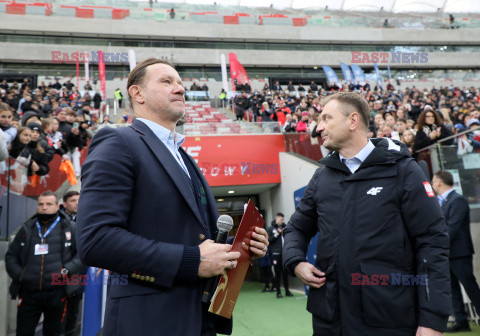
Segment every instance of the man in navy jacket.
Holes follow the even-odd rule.
[[[437,194],[438,199],[445,217],[450,239],[450,271],[452,291],[452,299],[455,321],[447,330],[449,332],[470,331],[460,286],[460,282],[463,286],[477,312],[480,312],[480,290],[474,275],[472,260],[474,251],[470,229],[470,210],[467,200],[453,189],[453,177],[451,173],[447,171],[438,171],[434,176],[432,182],[433,187]]]
[[[181,147],[184,137],[174,131],[176,123],[184,114],[184,86],[176,70],[167,62],[157,59],[146,59],[130,73],[127,86],[130,102],[137,118],[132,126],[119,129],[105,128],[99,131],[92,140],[87,158],[82,169],[82,188],[77,216],[79,253],[86,265],[109,269],[115,275],[129,275],[128,285],[109,285],[103,335],[137,335],[200,336],[231,332],[231,320],[216,317],[207,312],[207,304],[202,304],[202,289],[206,280],[236,266],[239,253],[230,251],[231,245],[213,243],[217,233],[215,224],[218,217],[215,200],[206,181],[194,161]],[[258,256],[264,256],[268,245],[265,229],[256,229],[249,244],[244,246]]]
[[[369,106],[362,96],[356,93],[342,92],[331,96],[324,106],[317,131],[321,134],[323,145],[332,152],[319,162],[325,166],[318,168],[284,231],[285,237],[283,262],[286,269],[310,286],[307,309],[313,316],[314,336],[440,336],[446,328],[451,304],[448,262],[449,243],[446,225],[432,187],[404,145],[387,138],[368,140],[367,135],[369,120]],[[315,265],[306,262],[306,252],[311,238],[319,231]]]

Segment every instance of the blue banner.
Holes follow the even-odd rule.
[[[348,84],[352,83],[353,81],[353,75],[349,67],[344,63],[340,63],[341,69],[343,73],[344,78]]]
[[[314,265],[315,265],[317,249],[317,242],[319,233],[317,233],[311,240],[307,251],[307,255],[306,257],[308,262]],[[303,196],[306,188],[306,186],[304,187],[294,191],[294,197],[295,209]],[[309,286],[305,286],[305,293],[308,297],[309,290]]]
[[[366,84],[366,81],[365,76],[363,71],[358,65],[352,64],[351,67],[352,69],[355,82],[356,84],[357,82],[362,86]]]
[[[383,90],[383,88],[382,77],[381,77],[377,63],[374,63],[374,67],[376,75],[377,80],[377,84],[380,89]]]
[[[87,284],[85,287],[84,306],[83,313],[82,332],[82,336],[96,336],[102,328],[102,314],[104,279],[104,270],[94,267],[89,267],[87,274]]]
[[[323,69],[327,77],[328,82],[331,84],[339,84],[340,82],[334,70],[330,67],[326,66],[322,66]]]

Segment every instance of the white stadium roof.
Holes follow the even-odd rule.
[[[269,7],[273,4],[273,8],[280,9],[292,8],[297,9],[324,9],[327,5],[329,10],[362,11],[378,11],[382,9],[389,12],[436,12],[439,10],[448,13],[465,13],[480,12],[480,0],[170,0],[161,2],[201,5],[213,5],[215,1],[218,5],[252,7]],[[145,0],[129,0],[132,1],[147,1]]]

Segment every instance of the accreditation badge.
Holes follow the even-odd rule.
[[[48,254],[48,244],[36,244],[35,247],[35,255],[43,255]]]

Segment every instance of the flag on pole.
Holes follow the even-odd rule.
[[[229,53],[230,72],[232,83],[233,91],[236,91],[236,84],[240,84],[243,85],[246,83],[250,84],[247,74],[243,66],[238,60],[236,54],[232,53]]]
[[[222,86],[226,93],[227,91],[228,93],[228,79],[227,74],[226,59],[224,54],[221,54],[221,64],[222,82]]]
[[[352,83],[353,79],[353,75],[349,67],[349,66],[344,63],[340,63],[341,68],[343,73],[344,78],[347,83],[348,84]]]
[[[130,72],[135,68],[136,64],[136,55],[134,50],[130,49],[128,53],[128,57],[129,61]]]
[[[334,70],[330,67],[326,66],[322,66],[323,69],[327,77],[328,82],[331,84],[340,84],[340,82],[337,75]]]
[[[88,84],[89,80],[89,56],[88,52],[85,52],[84,54],[84,58],[85,76],[85,80]]]
[[[76,89],[78,90],[80,89],[79,84],[79,79],[80,74],[79,67],[79,61],[80,55],[78,50],[77,49],[76,56]]]
[[[89,267],[87,274],[87,283],[85,287],[84,306],[83,311],[82,332],[82,336],[96,336],[102,328],[103,315],[103,302],[104,294],[103,296],[104,286],[104,270],[96,267]]]
[[[99,55],[98,65],[99,69],[99,75],[101,91],[103,96],[103,99],[106,99],[106,85],[105,70],[104,55],[103,51],[99,51],[98,55]]]
[[[376,75],[377,80],[377,84],[380,89],[383,90],[383,88],[382,77],[381,77],[377,63],[374,63],[374,67]]]
[[[364,73],[362,69],[358,65],[352,64],[351,67],[352,69],[355,82],[357,82],[362,86],[366,84],[366,81]]]

